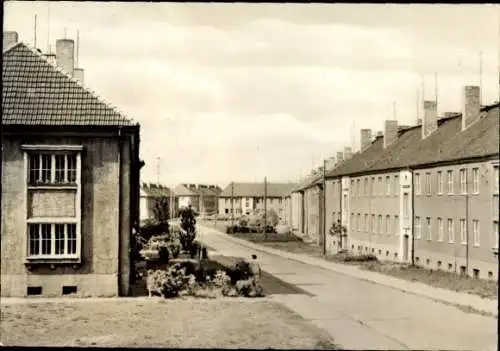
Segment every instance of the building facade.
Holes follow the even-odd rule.
[[[141,222],[146,220],[155,219],[155,209],[163,200],[164,206],[163,210],[170,215],[170,211],[171,207],[170,203],[172,202],[174,208],[177,208],[177,203],[176,198],[173,193],[169,188],[165,186],[160,184],[146,183],[142,183],[140,193],[140,218]]]
[[[39,51],[22,43],[9,42],[3,51],[2,159],[1,296],[24,296],[31,295],[54,296],[76,293],[81,296],[108,296],[127,295],[131,279],[130,242],[133,227],[139,220],[139,170],[143,164],[139,159],[139,125],[128,119],[107,104],[73,77],[73,40],[57,40],[57,66],[48,61]]]
[[[178,209],[191,205],[194,210],[203,216],[218,213],[218,197],[222,190],[219,186],[215,185],[193,184],[180,184],[173,190],[177,199]]]

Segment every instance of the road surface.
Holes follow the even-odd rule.
[[[485,350],[497,350],[497,319],[466,312],[455,307],[436,302],[424,297],[407,294],[399,290],[361,280],[339,273],[263,252],[259,252],[231,240],[227,235],[208,227],[198,225],[198,239],[214,249],[218,254],[228,256],[249,257],[252,253],[256,253],[263,270],[286,282],[297,286],[311,294],[270,295],[271,298],[284,304],[313,323],[329,332],[342,347],[350,349],[368,349]]]

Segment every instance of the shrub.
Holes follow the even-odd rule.
[[[253,276],[253,272],[252,271],[249,263],[243,260],[238,260],[232,268],[228,270],[229,275],[231,279],[231,283],[234,285],[235,284],[239,281],[241,280],[245,280],[252,277]]]
[[[199,242],[195,241],[193,241],[189,248],[189,254],[191,258],[194,258],[198,256],[201,250],[201,245]]]
[[[186,274],[186,268],[179,264],[177,264],[167,268],[166,270],[157,270],[148,272],[147,283],[147,287],[150,292],[154,292],[165,298],[177,297],[182,293],[192,294],[195,288],[196,282],[195,276],[191,274],[189,275]]]
[[[240,225],[238,226],[245,227],[246,227],[248,223],[248,219],[244,217],[240,219],[238,223]]]
[[[226,234],[233,234],[234,232],[234,227],[232,226],[226,226]]]
[[[377,257],[375,255],[371,254],[363,254],[361,255],[347,255],[342,259],[346,262],[369,262],[378,261]]]
[[[261,285],[257,283],[254,279],[251,278],[243,280],[239,280],[236,284],[236,291],[239,296],[250,297],[260,297],[264,296],[263,289]]]
[[[180,211],[181,221],[180,239],[183,251],[189,251],[190,248],[195,238],[196,234],[196,220],[195,218],[196,214],[194,210],[190,207],[184,208]]]
[[[139,229],[139,231],[138,235],[142,237],[146,241],[150,239],[152,236],[157,235],[161,233],[168,233],[169,231],[169,227],[168,222],[159,222],[155,220],[146,220],[143,224]]]

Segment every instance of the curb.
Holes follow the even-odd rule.
[[[364,271],[358,267],[354,266],[347,266],[337,263],[330,262],[325,260],[304,255],[291,253],[255,244],[242,239],[236,238],[225,234],[214,228],[203,226],[201,227],[215,231],[220,235],[226,237],[230,240],[243,246],[292,260],[311,265],[353,277],[361,280],[386,286],[411,294],[427,298],[444,304],[469,308],[494,317],[498,318],[498,300],[484,299],[475,295],[457,292],[435,287],[431,287],[423,283],[417,282],[413,282],[387,276],[376,272]],[[435,292],[451,295],[451,297],[437,297]]]

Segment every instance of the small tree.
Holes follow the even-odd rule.
[[[273,226],[271,227],[276,227],[279,222],[279,217],[275,210],[274,209],[270,209],[267,213],[267,221],[268,225]]]
[[[154,203],[153,212],[154,217],[156,221],[161,223],[168,222],[169,216],[169,202],[167,197],[163,196],[161,197],[156,199]]]
[[[180,238],[183,250],[185,251],[189,251],[192,245],[196,235],[196,224],[195,213],[190,204],[188,207],[180,210],[181,224],[180,226],[181,228]]]
[[[342,225],[340,220],[337,220],[337,222],[334,221],[328,233],[332,236],[338,236],[339,238],[339,245],[342,250],[343,246],[343,238],[347,236],[347,229],[346,227]]]

